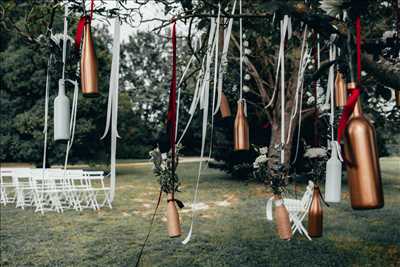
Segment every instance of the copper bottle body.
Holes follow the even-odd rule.
[[[311,205],[309,210],[308,219],[308,233],[310,237],[321,237],[323,233],[323,211],[322,206],[320,200],[320,190],[318,186],[314,186],[314,188]]]
[[[343,107],[346,105],[347,99],[347,92],[346,85],[344,77],[342,73],[338,71],[336,76],[335,83],[335,103],[336,107]]]
[[[176,203],[175,203],[173,194],[169,193],[167,197],[167,225],[169,237],[173,238],[175,237],[179,237],[181,234],[181,229],[178,211],[176,207]]]
[[[395,90],[395,98],[396,106],[399,107],[400,107],[400,90]]]
[[[94,97],[99,95],[98,87],[97,66],[97,61],[93,42],[91,34],[90,25],[89,23],[85,23],[84,30],[82,46],[82,51],[80,64],[81,86],[83,95],[87,97]]]
[[[249,150],[250,146],[249,141],[249,128],[247,120],[244,109],[245,109],[245,104],[244,100],[239,100],[238,103],[237,108],[237,112],[234,124],[234,149],[237,150]]]
[[[221,100],[220,107],[221,117],[224,118],[229,117],[231,116],[231,112],[228,100],[224,93],[222,93],[221,96]]]
[[[291,227],[290,222],[289,215],[286,207],[284,206],[283,201],[280,197],[274,197],[276,198],[275,203],[275,214],[276,225],[279,237],[283,240],[290,240],[292,235]]]
[[[374,126],[370,122],[363,114],[361,108],[359,100],[354,109],[352,116],[347,124],[345,132],[345,154],[347,169],[348,182],[350,194],[351,205],[353,209],[374,209],[384,207],[383,189],[382,188],[380,167]]]

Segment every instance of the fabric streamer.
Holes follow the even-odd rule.
[[[65,83],[67,81],[74,85],[74,90],[71,114],[69,131],[70,131],[70,139],[68,140],[65,157],[64,166],[64,170],[68,169],[67,168],[68,161],[69,155],[70,150],[71,150],[74,139],[75,129],[76,123],[77,107],[78,101],[79,89],[78,82],[76,81],[71,80],[67,79],[65,79],[61,81]]]
[[[334,112],[335,108],[334,103],[334,94],[335,78],[334,65],[332,65],[329,70],[327,92],[327,97],[326,95],[327,102],[330,98],[330,117],[331,137],[331,141],[334,141]],[[330,45],[329,57],[330,61],[335,60],[336,58],[336,46],[333,44]]]
[[[214,111],[215,107],[216,96],[218,76],[218,62],[219,44],[219,40],[220,22],[221,6],[219,2],[218,7],[218,13],[216,23],[216,27],[214,40],[215,46],[214,44],[215,49],[214,62],[214,69],[213,90],[213,96],[212,107],[212,111]],[[214,117],[214,113],[212,113],[211,116],[211,120],[210,141],[210,146],[208,160],[211,160],[212,151],[213,143]]]
[[[281,20],[281,45],[280,50],[281,48],[282,53],[280,53],[281,59],[281,64],[280,68],[281,78],[280,77],[281,85],[281,147],[280,160],[281,164],[283,164],[285,159],[285,149],[284,145],[285,141],[285,68],[284,59],[285,61],[284,54],[284,47],[286,36],[286,32],[287,30],[289,34],[289,18],[286,14],[284,17],[284,21],[282,22]],[[286,25],[285,23],[286,20]]]
[[[223,81],[223,75],[225,74],[228,61],[227,58],[227,54],[229,46],[232,27],[233,23],[233,19],[231,17],[228,21],[228,26],[225,30],[224,35],[223,50],[222,48],[221,58],[218,69],[218,80],[217,99],[214,111],[213,110],[213,115],[217,114],[219,110],[221,102],[222,91]],[[195,113],[200,97],[199,91],[200,89],[201,81],[205,71],[206,57],[203,57],[202,67],[197,77],[197,81],[192,102],[190,106],[190,110],[189,111],[190,117],[187,123],[181,136],[178,140],[177,144],[180,144],[188,129]],[[236,6],[236,0],[235,0],[232,9],[231,14],[234,15]],[[201,43],[201,36],[198,37],[198,42]],[[211,34],[211,28],[210,31]],[[201,44],[198,45],[201,46]]]
[[[46,168],[47,154],[47,146],[48,128],[48,124],[49,96],[49,90],[51,78],[50,75],[50,66],[51,68],[53,54],[50,54],[47,65],[46,83],[45,90],[45,108],[44,123],[44,127],[43,131],[44,135],[43,158],[42,168],[45,169]]]
[[[209,102],[209,96],[210,74],[210,67],[213,55],[215,49],[214,45],[219,41],[215,39],[216,19],[211,17],[210,21],[211,25],[210,30],[208,42],[208,48],[206,58],[205,72],[204,74],[200,92],[199,91],[200,99],[200,107],[203,111],[202,134],[201,158],[198,170],[198,174],[194,191],[194,195],[192,203],[192,212],[190,229],[188,234],[186,238],[182,242],[182,244],[186,244],[190,241],[192,234],[193,229],[195,212],[198,194],[199,183],[201,175],[203,158],[204,157],[205,143],[206,139],[208,118]]]
[[[228,62],[227,57],[230,40],[231,32],[232,32],[233,18],[229,18],[228,26],[225,33],[224,34],[224,39],[221,57],[218,75],[218,94],[216,106],[213,112],[213,115],[216,115],[218,112],[220,107],[222,94],[223,79],[223,75],[225,74]],[[231,10],[231,15],[235,15],[236,4],[236,0],[233,3],[232,12]]]
[[[291,21],[289,17],[290,16],[285,15],[282,22],[282,19],[280,24],[281,28],[281,35],[280,46],[278,56],[278,60],[276,72],[275,81],[278,81],[279,73],[280,68],[281,70],[281,65],[283,65],[284,55],[284,47],[286,38],[286,34],[289,33],[289,29],[291,29]],[[276,96],[277,89],[278,85],[278,82],[275,82],[274,89],[270,102],[265,106],[265,109],[269,108],[273,103]],[[288,34],[288,39],[292,36]]]
[[[354,109],[355,105],[356,104],[361,93],[361,89],[357,86],[356,88],[347,88],[352,91],[350,92],[351,94],[347,101],[346,106],[345,106],[341,117],[339,121],[338,131],[338,135],[337,140],[339,144],[341,140],[347,123]],[[356,21],[356,36],[357,58],[357,76],[358,82],[360,82],[361,76],[361,25],[360,16],[357,16]]]
[[[288,128],[288,132],[286,142],[285,144],[288,144],[290,140],[292,133],[292,128],[293,122],[296,116],[300,109],[300,114],[301,112],[301,106],[299,106],[299,98],[300,90],[303,90],[304,84],[304,77],[305,71],[309,61],[310,51],[308,48],[307,41],[306,43],[308,31],[307,30],[307,24],[304,29],[302,44],[301,49],[300,59],[298,73],[296,90],[295,97],[295,106],[291,113],[291,115]]]
[[[100,139],[104,139],[108,133],[111,126],[111,146],[110,183],[110,190],[111,188],[110,197],[112,202],[115,196],[116,176],[116,158],[117,138],[120,138],[117,127],[118,113],[118,102],[119,80],[120,51],[120,22],[118,16],[114,20],[114,33],[112,53],[112,61],[110,79],[109,86],[109,90],[107,110],[106,123],[105,129],[103,135]],[[120,2],[116,1],[116,8],[119,9],[119,3]]]
[[[241,101],[243,98],[243,31],[242,18],[240,18],[239,21],[239,31],[240,35],[239,39],[240,51],[240,95],[239,100]],[[239,12],[241,16],[242,14],[242,0],[239,0]],[[246,113],[246,108],[245,111]]]

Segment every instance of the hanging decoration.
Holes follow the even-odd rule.
[[[339,145],[336,141],[330,141],[331,149],[331,155],[330,159],[326,162],[326,170],[325,193],[325,202],[337,203],[341,201],[341,187],[342,167],[342,163],[340,159],[339,160],[340,154],[337,149],[341,149]]]
[[[169,105],[167,117],[167,129],[169,137],[169,141],[171,149],[170,156],[170,162],[166,164],[169,165],[169,181],[171,181],[172,188],[162,191],[167,192],[167,218],[169,237],[177,237],[181,235],[181,230],[180,226],[179,217],[176,207],[175,202],[180,203],[174,196],[179,184],[177,183],[178,179],[176,173],[177,162],[176,145],[176,115],[177,111],[176,94],[177,85],[176,72],[176,21],[174,21],[172,27],[172,74],[170,90],[169,101]],[[184,206],[179,204],[180,208]]]
[[[246,101],[243,97],[243,35],[242,22],[242,18],[240,18],[239,21],[240,28],[239,32],[240,36],[240,97],[237,103],[237,113],[235,118],[234,129],[234,150],[249,150],[250,146],[249,137],[249,126],[247,120],[247,108]],[[239,8],[240,16],[242,13],[242,4],[241,0],[239,2]]]
[[[285,86],[284,61],[284,48],[286,37],[288,32],[288,37],[290,37],[291,33],[290,19],[286,14],[280,23],[281,31],[281,39],[278,58],[278,63],[275,86],[272,98],[275,97],[278,81],[278,74],[280,71],[281,77],[281,126],[280,163],[273,164],[269,172],[268,176],[271,179],[270,184],[274,195],[273,197],[273,201],[275,205],[275,213],[277,232],[281,240],[290,240],[292,234],[288,210],[287,209],[282,199],[282,194],[287,183],[286,181],[288,169],[285,166],[284,153],[285,133],[284,129],[285,125],[284,110],[285,94],[284,90]],[[299,77],[297,86],[301,86],[301,78]],[[268,209],[268,205],[272,205],[271,201],[267,201],[267,211]],[[305,40],[303,38],[302,48],[304,48]],[[273,218],[267,218],[270,220]],[[267,107],[271,104],[270,102]]]
[[[213,116],[217,113],[219,108],[221,111],[222,118],[231,116],[231,113],[229,103],[226,97],[223,93],[222,87],[223,85],[223,77],[226,72],[228,63],[227,57],[230,40],[232,30],[233,22],[233,18],[228,19],[228,25],[225,31],[223,38],[223,44],[220,63],[218,71],[218,96],[216,106],[214,111],[213,109]],[[236,0],[233,3],[231,14],[232,16],[235,14],[236,6]]]
[[[232,115],[228,99],[227,98],[223,92],[221,94],[221,100],[220,107],[221,117],[224,118],[230,117]]]
[[[113,39],[112,58],[111,71],[109,85],[109,91],[107,108],[106,123],[105,129],[103,135],[100,139],[104,139],[111,128],[111,138],[110,181],[110,198],[112,202],[115,196],[116,176],[116,158],[117,138],[120,138],[117,127],[118,115],[118,103],[119,81],[120,52],[120,24],[119,17],[114,18],[114,34]],[[120,2],[116,1],[116,9],[119,9],[119,3]]]
[[[199,75],[194,96],[190,110],[192,114],[196,111],[197,103],[199,103],[200,109],[203,110],[202,131],[202,138],[200,159],[197,177],[194,190],[194,194],[192,204],[192,212],[190,228],[186,237],[182,242],[182,244],[187,244],[191,239],[195,217],[196,206],[197,202],[199,185],[201,174],[206,141],[208,119],[209,103],[210,75],[210,68],[212,60],[218,41],[218,34],[216,30],[219,23],[214,17],[210,17],[210,29],[207,44],[207,51],[202,63],[202,68]],[[218,112],[219,108],[218,99],[214,111],[212,108],[212,117]],[[236,6],[236,1],[233,2],[232,14],[233,14]],[[220,17],[220,7],[219,9],[217,17]],[[229,31],[225,36],[224,47],[225,48],[226,35],[228,35]],[[198,102],[194,101],[197,96],[199,98]],[[222,92],[222,86],[217,91]],[[222,95],[218,92],[218,98]],[[221,58],[221,65],[224,62]],[[231,23],[229,21],[228,29]],[[222,67],[220,66],[219,70],[221,71]],[[186,132],[188,124],[184,131]],[[223,50],[223,55],[226,50]]]
[[[59,79],[59,86],[58,95],[54,101],[54,141],[68,141],[70,138],[69,124],[70,122],[70,102],[68,98],[65,94],[65,83],[64,79]]]
[[[348,85],[348,89],[351,93],[339,123],[338,136],[338,141],[340,141],[343,132],[345,131],[345,153],[347,164],[347,172],[351,204],[353,209],[373,209],[383,207],[384,202],[378,153],[376,142],[376,136],[374,127],[370,122],[363,114],[361,108],[361,104],[357,97],[360,95],[360,89],[356,83],[352,73],[350,72],[351,81]],[[356,21],[357,68],[357,77],[359,83],[361,76],[361,29],[360,16],[357,16]],[[352,69],[352,63],[350,58],[350,70]],[[348,119],[352,113],[350,120]]]
[[[93,40],[91,34],[91,23],[93,18],[94,0],[91,0],[90,16],[83,16],[78,23],[78,25],[75,37],[75,44],[78,49],[82,48],[81,54],[80,66],[81,86],[82,92],[85,97],[94,97],[99,96],[98,86],[97,67],[97,60],[95,52]],[[82,47],[81,46],[82,34],[83,36]]]
[[[53,55],[51,54],[50,54],[47,65],[46,76],[45,95],[45,105],[44,124],[44,130],[43,128],[44,138],[43,155],[42,168],[44,169],[46,168],[47,156],[47,146],[48,126],[48,115],[49,97],[50,77],[50,69]]]
[[[330,95],[330,120],[331,138],[329,142],[328,140],[331,150],[331,156],[326,165],[325,188],[325,201],[330,202],[340,202],[341,196],[341,187],[342,165],[338,151],[340,148],[338,144],[335,140],[335,127],[334,123],[335,113],[335,100],[334,92],[335,82],[337,82],[337,76],[334,82],[334,66],[332,65],[329,70],[328,83],[328,91],[327,98],[328,100]],[[328,59],[331,61],[336,59],[336,46],[333,44],[331,44],[329,54],[330,58]],[[341,75],[339,72],[337,75]]]
[[[274,214],[275,216],[277,229],[280,239],[285,240],[290,240],[292,235],[291,226],[288,211],[284,204],[282,198],[278,198],[274,200],[275,208]]]
[[[68,20],[68,3],[65,3],[64,8],[63,29],[63,35],[62,58],[62,77],[59,81],[59,86],[58,95],[54,101],[54,141],[68,141],[70,138],[69,124],[70,122],[70,102],[68,98],[65,93],[65,74],[66,58],[67,42]]]
[[[346,105],[347,97],[347,92],[345,79],[343,75],[340,71],[337,71],[337,73],[335,83],[335,103],[336,107],[340,107],[341,108],[345,106]]]
[[[310,208],[308,215],[308,229],[307,229],[309,236],[314,238],[317,237],[321,237],[323,232],[323,211],[322,206],[320,201],[321,193],[319,187],[320,186],[315,185],[314,187],[311,205]]]
[[[78,96],[79,88],[78,83],[79,82],[68,79],[63,80],[64,85],[66,83],[64,82],[69,82],[74,85],[74,91],[72,104],[71,115],[69,123],[69,135],[70,137],[67,143],[65,158],[64,165],[64,170],[68,169],[67,168],[68,161],[69,155],[70,150],[71,150],[74,139],[75,130],[76,122],[77,108],[78,100]]]

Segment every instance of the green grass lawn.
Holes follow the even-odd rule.
[[[142,259],[142,266],[400,266],[400,174],[399,157],[382,160],[385,207],[379,210],[363,211],[355,211],[350,208],[346,185],[343,192],[344,201],[328,208],[324,206],[324,237],[309,241],[297,234],[290,242],[278,240],[274,224],[265,220],[265,203],[270,194],[263,185],[230,180],[228,176],[216,170],[205,169],[200,186],[199,201],[207,205],[208,209],[198,211],[192,241],[185,246],[180,243],[181,239],[168,239],[165,222],[166,199],[164,198],[156,219],[155,225]],[[98,212],[87,210],[80,213],[73,211],[67,211],[62,214],[48,213],[43,216],[30,210],[16,209],[10,205],[1,208],[1,261],[0,266],[134,266],[139,249],[146,235],[158,193],[158,184],[152,174],[150,166],[118,168],[117,192],[112,210],[105,208]],[[186,163],[179,166],[178,172],[182,180],[182,192],[177,197],[189,206],[192,198],[193,188],[198,164]],[[190,223],[190,209],[186,206],[181,212],[183,233],[187,233]],[[303,192],[304,186],[298,186],[298,195]]]

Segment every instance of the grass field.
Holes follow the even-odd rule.
[[[154,228],[142,259],[142,266],[400,266],[400,168],[399,157],[382,160],[385,207],[379,210],[363,211],[354,211],[350,208],[346,185],[343,192],[344,201],[328,208],[324,206],[324,237],[309,241],[297,234],[290,242],[279,240],[275,232],[275,225],[265,220],[265,203],[270,194],[262,184],[240,182],[231,180],[224,173],[214,170],[205,169],[200,186],[199,201],[204,203],[205,209],[198,211],[192,241],[184,246],[179,242],[183,239],[169,239],[166,232],[165,215],[166,202],[164,198],[155,222]],[[105,208],[98,212],[87,210],[83,212],[67,211],[62,214],[48,213],[43,216],[32,211],[16,209],[10,205],[1,208],[1,227],[0,232],[1,266],[134,266],[139,249],[145,237],[158,193],[158,184],[152,174],[150,166],[118,168],[117,192],[112,210]],[[195,163],[184,163],[179,166],[178,172],[183,180],[182,192],[177,197],[190,207],[197,167]],[[186,207],[181,212],[183,232],[187,233],[190,223],[190,208]],[[298,194],[303,193],[304,186],[299,186]]]

